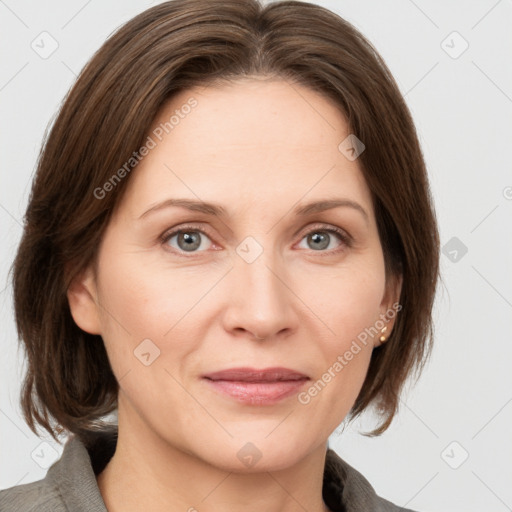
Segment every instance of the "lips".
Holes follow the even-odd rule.
[[[309,379],[308,375],[286,368],[277,367],[259,370],[252,368],[234,368],[204,375],[203,380],[214,390],[218,393],[245,405],[273,405],[294,394],[298,393]]]
[[[248,382],[266,382],[289,381],[295,381],[309,379],[307,375],[287,368],[279,367],[270,368],[259,370],[246,367],[241,368],[235,368],[216,372],[204,375],[204,378],[214,381],[224,380],[225,381]]]

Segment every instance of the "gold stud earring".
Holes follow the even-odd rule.
[[[387,327],[384,327],[381,331],[382,334],[379,339],[381,342],[385,342],[387,339],[385,335],[384,334],[384,333],[387,329]]]

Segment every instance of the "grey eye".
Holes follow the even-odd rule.
[[[197,249],[201,244],[200,234],[194,232],[190,233],[186,233],[182,233],[178,234],[177,243],[180,248],[186,251],[192,251]]]
[[[202,247],[203,237],[208,238],[205,234],[200,231],[196,230],[180,230],[170,234],[168,238],[166,243],[172,247],[178,250],[186,252],[196,252],[199,248],[203,249],[206,247]]]
[[[324,232],[317,231],[307,235],[308,245],[310,241],[311,243],[309,247],[315,250],[321,250],[326,249],[329,245],[331,235]]]

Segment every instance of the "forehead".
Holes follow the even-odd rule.
[[[251,78],[213,86],[194,87],[180,92],[163,106],[148,135],[154,142],[154,146],[138,165],[133,173],[127,195],[130,201],[148,204],[171,196],[188,197],[235,206],[239,203],[273,206],[286,205],[290,207],[302,198],[309,200],[336,195],[346,196],[365,204],[367,210],[372,211],[370,194],[357,161],[349,161],[337,147],[349,134],[349,128],[339,108],[329,99],[303,86],[279,79],[257,79]]]

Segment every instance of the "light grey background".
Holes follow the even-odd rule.
[[[329,445],[365,475],[380,494],[394,502],[421,511],[512,511],[512,441],[510,433],[512,414],[512,222],[512,1],[455,1],[337,1],[315,2],[339,13],[364,33],[382,54],[395,77],[414,116],[428,166],[445,254],[441,255],[443,280],[436,304],[436,344],[431,361],[419,382],[403,396],[401,411],[388,432],[375,439],[364,438],[357,431],[373,426],[370,416],[334,434]],[[79,70],[116,27],[157,2],[142,1],[56,0],[43,2],[0,0],[0,32],[2,55],[0,71],[1,149],[0,216],[2,243],[0,294],[1,319],[0,456],[0,489],[42,478],[48,465],[61,453],[62,447],[45,437],[43,441],[30,432],[19,414],[18,399],[23,362],[17,346],[8,273],[19,241],[31,178],[45,129]],[[50,56],[44,55],[56,40],[58,47]]]

